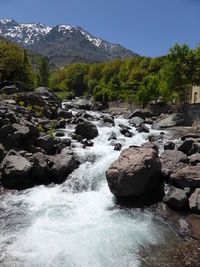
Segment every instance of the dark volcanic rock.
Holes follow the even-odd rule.
[[[54,139],[52,135],[44,135],[46,136],[42,136],[37,139],[36,144],[39,147],[43,148],[46,152],[48,154],[54,154],[55,152],[55,150]]]
[[[76,127],[75,133],[78,135],[81,135],[83,138],[92,139],[98,136],[98,131],[96,126],[90,122],[86,121],[82,122],[80,122]]]
[[[130,114],[127,118],[128,119],[132,119],[134,117],[139,117],[143,119],[144,120],[146,116],[145,112],[144,112],[140,110],[136,110]]]
[[[180,169],[171,176],[171,180],[173,184],[177,187],[184,189],[185,187],[189,187],[190,188],[195,189],[200,187],[200,166],[198,165],[196,166],[189,166]]]
[[[120,198],[132,198],[141,197],[145,195],[146,198],[151,199],[153,194],[152,191],[159,190],[160,195],[163,194],[163,180],[161,174],[161,165],[157,153],[154,149],[150,148],[145,148],[133,147],[123,150],[121,153],[119,159],[114,162],[106,172],[106,176],[109,187],[112,193],[116,196]]]
[[[136,130],[140,133],[145,132],[145,133],[149,133],[149,128],[144,124],[143,124]]]
[[[189,155],[192,148],[193,142],[194,144],[194,139],[187,139],[179,146],[178,150],[181,151],[187,155]]]
[[[188,199],[186,191],[175,187],[171,186],[169,191],[165,196],[163,200],[166,203],[172,208],[177,209],[188,209]]]
[[[119,143],[115,143],[114,148],[114,150],[119,151],[121,150],[122,146],[123,145]]]
[[[164,150],[174,150],[175,146],[175,143],[171,142],[173,141],[168,141],[164,146]]]

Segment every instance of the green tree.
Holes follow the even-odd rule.
[[[40,63],[39,68],[39,72],[37,76],[37,84],[38,86],[42,86],[49,87],[50,77],[50,72],[48,59],[46,57],[42,57]]]
[[[161,71],[162,87],[162,93],[165,98],[168,98],[173,95],[177,95],[179,100],[181,102],[185,100],[187,90],[188,86],[189,85],[193,84],[194,80],[194,75],[196,66],[195,63],[195,59],[193,51],[189,49],[190,48],[186,45],[181,46],[177,44],[172,48],[171,47],[170,52],[167,56],[163,67]]]

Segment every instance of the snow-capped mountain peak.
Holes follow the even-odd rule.
[[[50,58],[56,66],[61,66],[64,64],[69,64],[75,62],[99,62],[113,60],[117,58],[125,58],[139,56],[131,51],[117,44],[112,44],[94,36],[80,27],[63,24],[54,27],[50,27],[40,23],[19,23],[12,19],[0,19],[0,36],[19,44],[21,46],[27,48],[33,52],[42,54]]]

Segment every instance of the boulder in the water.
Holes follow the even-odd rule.
[[[163,192],[163,179],[161,173],[161,164],[157,153],[155,149],[150,148],[140,147],[132,147],[122,151],[119,158],[112,164],[106,172],[106,176],[109,188],[114,195],[119,198],[127,198],[131,199],[143,197],[147,199],[151,199],[155,192],[162,196]]]

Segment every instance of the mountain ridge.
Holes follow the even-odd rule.
[[[100,38],[94,36],[79,26],[74,26],[66,24],[57,25],[52,27],[39,23],[19,23],[12,19],[0,19],[0,35],[7,39],[16,43],[34,53],[39,53],[49,57],[52,62],[58,67],[77,62],[97,62],[110,61],[119,58],[123,59],[131,57],[137,57],[139,55],[124,47],[119,44],[113,44]]]

